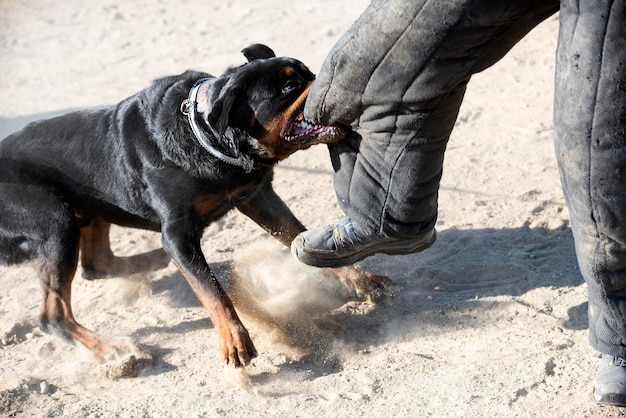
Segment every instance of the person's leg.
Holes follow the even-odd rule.
[[[558,9],[558,1],[487,0],[419,1],[389,0],[374,2],[336,45],[327,58],[314,85],[305,109],[305,118],[318,123],[351,123],[362,137],[342,142],[330,148],[335,171],[335,186],[339,203],[348,217],[336,224],[304,232],[292,243],[292,251],[304,263],[322,266],[333,266],[350,264],[377,252],[393,254],[420,251],[435,242],[434,227],[437,215],[437,199],[445,149],[471,75],[488,67],[498,60],[531,29]]]
[[[626,6],[624,0],[599,0],[592,3],[564,0],[561,7],[555,95],[555,146],[565,196],[568,204],[579,265],[589,289],[589,335],[591,346],[605,355],[596,379],[596,401],[626,406],[626,331],[626,24]]]

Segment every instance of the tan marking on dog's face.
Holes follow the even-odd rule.
[[[282,134],[291,121],[303,110],[305,101],[314,82],[310,82],[307,86],[294,102],[285,110],[267,122],[264,126],[266,132],[262,137],[258,139],[260,144],[271,158],[283,159],[300,149],[307,148],[307,146],[298,146],[290,143],[282,139]]]

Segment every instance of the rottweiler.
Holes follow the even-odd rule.
[[[76,322],[71,310],[71,286],[79,261],[87,278],[129,274],[174,262],[206,310],[219,335],[222,360],[236,366],[247,365],[258,353],[233,304],[209,267],[200,245],[203,229],[235,207],[287,246],[304,228],[272,188],[273,166],[294,152],[321,143],[332,143],[343,139],[350,132],[346,127],[314,125],[303,120],[302,109],[315,75],[297,59],[276,56],[269,47],[255,43],[242,51],[248,62],[228,69],[218,78],[196,70],[156,80],[149,87],[111,107],[76,111],[32,124],[0,141],[0,263],[11,264],[32,261],[42,285],[43,299],[39,316],[41,330],[57,334],[73,343],[79,342],[103,358],[126,350],[121,342],[102,337]],[[162,249],[131,257],[116,257],[110,249],[109,230],[112,224],[161,232]],[[386,278],[352,267],[331,270],[338,279],[363,293],[370,293],[386,285]]]

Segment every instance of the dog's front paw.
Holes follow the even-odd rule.
[[[218,327],[221,349],[222,359],[226,365],[232,365],[235,367],[245,366],[249,364],[253,358],[257,357],[257,352],[246,328],[240,323],[230,324],[228,326]]]
[[[377,302],[385,298],[389,292],[389,288],[392,283],[391,279],[385,276],[377,274],[352,266],[347,267],[331,268],[329,269],[343,285],[355,290],[357,296],[365,298],[372,302]]]

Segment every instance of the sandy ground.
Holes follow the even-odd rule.
[[[94,281],[74,280],[74,311],[80,322],[106,335],[132,339],[148,350],[155,362],[136,377],[113,380],[103,375],[101,365],[83,349],[69,346],[38,330],[39,285],[32,266],[0,267],[0,416],[93,417],[423,416],[444,417],[601,417],[626,415],[618,408],[596,406],[591,395],[598,356],[587,343],[586,287],[578,271],[553,151],[551,111],[557,20],[554,16],[535,30],[500,63],[473,78],[447,153],[441,191],[438,242],[425,253],[401,257],[373,256],[361,265],[394,279],[390,297],[376,305],[353,298],[319,270],[301,266],[250,221],[234,212],[207,229],[203,242],[204,253],[224,285],[235,276],[239,284],[258,296],[253,309],[266,309],[277,318],[271,327],[251,318],[245,319],[261,355],[249,367],[236,371],[217,362],[217,333],[181,275],[173,267],[137,276]],[[317,71],[328,50],[366,6],[366,0],[297,2],[271,0],[211,1],[46,1],[5,0],[0,3],[0,138],[30,121],[75,108],[115,103],[145,87],[152,79],[193,68],[219,74],[229,65],[243,63],[239,50],[255,41],[268,44],[280,55],[296,56]],[[295,155],[277,167],[275,188],[306,225],[317,227],[342,216],[334,200],[332,173],[326,149],[322,146]],[[160,247],[158,234],[115,228],[112,238],[116,253],[133,254]]]

